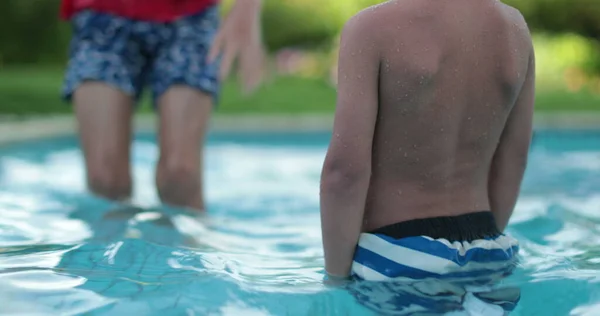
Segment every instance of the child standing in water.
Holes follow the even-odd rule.
[[[260,16],[262,0],[235,0],[226,19],[221,23],[218,0],[61,0],[61,17],[71,22],[73,31],[62,94],[63,98],[73,105],[76,116],[89,190],[99,196],[113,200],[129,200],[133,191],[130,160],[133,118],[135,107],[146,88],[151,92],[154,109],[158,115],[159,154],[155,182],[159,197],[164,204],[198,210],[205,210],[203,175],[203,148],[210,117],[219,100],[221,81],[225,80],[237,58],[240,78],[246,91],[253,91],[262,80],[264,56],[261,37]]]
[[[509,273],[518,251],[518,242],[503,233],[515,206],[526,165],[532,132],[535,82],[535,58],[530,34],[526,23],[519,11],[496,0],[393,0],[364,10],[348,21],[342,34],[339,57],[338,94],[333,135],[323,167],[321,182],[321,215],[326,271],[330,277],[378,281],[440,279],[462,276],[484,276],[491,278]]]

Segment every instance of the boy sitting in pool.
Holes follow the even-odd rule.
[[[518,248],[517,241],[503,233],[515,206],[527,160],[532,131],[535,82],[535,61],[531,38],[526,22],[518,11],[496,0],[466,0],[444,1],[422,0],[393,0],[364,10],[348,21],[342,34],[339,57],[338,94],[333,134],[323,167],[321,183],[321,215],[326,271],[330,277],[383,281],[406,279],[449,278],[470,273],[494,277],[490,269],[504,275],[514,261]]]

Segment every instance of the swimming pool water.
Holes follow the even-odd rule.
[[[133,145],[134,187],[133,208],[90,197],[86,192],[80,152],[74,137],[16,144],[0,148],[0,314],[87,315],[371,315],[370,311],[359,304],[346,292],[325,287],[322,283],[322,256],[318,207],[318,182],[329,134],[220,134],[211,136],[207,147],[205,180],[209,214],[202,216],[160,207],[153,185],[157,149],[153,135],[138,135]],[[520,200],[508,231],[521,241],[523,259],[516,273],[506,282],[521,289],[521,299],[513,315],[600,315],[600,140],[600,133],[578,132],[539,132],[536,136]]]

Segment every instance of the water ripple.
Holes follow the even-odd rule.
[[[86,195],[81,157],[74,141],[41,142],[39,146],[23,144],[0,150],[0,296],[7,299],[0,307],[0,313],[120,315],[134,312],[138,315],[177,314],[192,315],[371,315],[345,291],[333,290],[323,285],[323,264],[318,207],[318,179],[325,151],[326,135],[313,135],[311,139],[291,138],[287,143],[222,137],[209,141],[206,157],[207,196],[209,211],[207,216],[161,207],[152,184],[157,147],[151,137],[137,138],[133,147],[135,190],[132,205],[121,205]],[[599,313],[600,287],[600,197],[596,188],[600,187],[600,146],[571,147],[560,150],[549,150],[552,140],[545,140],[544,146],[534,149],[520,199],[508,231],[521,240],[521,261],[515,275],[506,280],[506,285],[519,287],[523,294],[514,315],[595,315]]]

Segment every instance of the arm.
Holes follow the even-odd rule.
[[[530,56],[528,70],[520,93],[510,113],[492,162],[489,179],[488,188],[491,211],[496,219],[498,227],[502,231],[506,228],[518,198],[521,184],[526,167],[532,135],[533,112],[535,100],[535,55],[532,48]]]
[[[379,57],[373,42],[373,33],[369,32],[367,18],[352,18],[346,25],[341,35],[338,69],[339,76],[336,110],[334,121],[333,134],[327,153],[321,175],[320,198],[322,233],[325,258],[325,269],[330,276],[345,277],[349,275],[356,245],[361,232],[364,210],[371,173],[371,153],[378,106]]]

